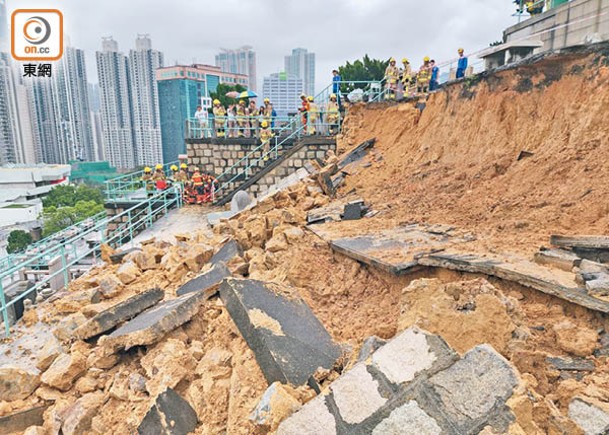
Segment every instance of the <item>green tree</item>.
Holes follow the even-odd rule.
[[[218,99],[224,107],[228,107],[229,105],[238,103],[238,100],[233,98],[227,97],[226,94],[233,91],[242,92],[246,90],[246,88],[238,84],[236,85],[219,84],[217,87],[216,92],[211,92],[210,95],[213,101],[214,99]]]
[[[25,250],[30,243],[32,243],[32,236],[28,232],[20,230],[14,230],[9,234],[8,238],[8,242],[7,251],[9,254],[21,252]]]
[[[352,63],[348,62],[344,65],[338,68],[339,74],[341,75],[342,81],[379,81],[384,78],[385,70],[388,65],[389,61],[385,60],[371,59],[367,54],[360,60],[356,60]],[[367,84],[344,84],[341,85],[341,92],[346,93],[350,92],[354,89],[359,88],[365,88]]]
[[[80,201],[92,201],[98,204],[103,204],[104,198],[102,190],[98,188],[81,184],[77,186],[69,185],[64,185],[58,186],[51,190],[47,196],[43,200],[43,207],[62,207],[66,206],[73,207]]]
[[[87,218],[104,211],[104,205],[91,201],[84,201],[80,200],[73,206],[69,206],[57,207],[53,206],[45,207],[42,214],[43,224],[43,236],[46,237],[62,230]]]

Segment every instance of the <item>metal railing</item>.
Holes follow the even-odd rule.
[[[248,116],[241,116],[231,117],[225,116],[220,119],[225,133],[224,138],[253,137],[257,137],[260,130],[260,125],[263,120],[270,120],[270,128],[274,131],[280,130],[290,122],[291,117],[285,116],[274,116],[269,118],[258,116]],[[187,118],[185,122],[185,139],[191,139],[214,138],[218,137],[216,126],[216,118],[213,114],[209,114],[207,118],[203,120],[198,119],[194,117]]]
[[[75,268],[84,258],[92,256],[95,261],[102,242],[116,248],[131,241],[142,230],[151,226],[158,217],[165,215],[170,209],[182,207],[182,200],[177,188],[169,188],[139,203],[117,215],[99,221],[92,227],[66,240],[52,248],[38,254],[14,263],[0,274],[0,309],[6,337],[10,334],[9,310],[15,312],[17,303],[23,304],[23,300],[35,298],[38,294],[48,296],[58,289],[67,287]],[[29,276],[36,276],[35,285],[7,302],[6,289],[20,281],[28,281]],[[106,234],[110,224],[116,224],[116,229],[112,230],[110,235]]]
[[[145,184],[142,179],[143,171],[139,170],[105,181],[105,190],[106,200],[110,201],[125,200],[129,200],[135,193],[139,191],[143,193],[145,189]],[[163,170],[166,175],[171,174],[170,167],[173,165],[179,166],[180,161],[175,161],[163,164]],[[152,169],[154,173],[154,167]],[[140,198],[134,198],[139,200]]]

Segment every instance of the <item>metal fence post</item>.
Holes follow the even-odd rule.
[[[68,287],[69,277],[67,266],[67,261],[66,257],[65,246],[62,244],[60,248],[60,251],[62,263],[62,267],[64,279],[64,288]]]
[[[10,328],[7,309],[4,291],[2,280],[0,278],[0,299],[2,312],[2,316],[5,328],[5,335],[7,338],[10,334]]]
[[[133,226],[131,221],[132,219],[131,214],[131,210],[129,210],[128,213],[128,219],[129,231],[130,241],[133,248]]]

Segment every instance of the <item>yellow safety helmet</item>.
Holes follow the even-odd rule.
[[[270,99],[268,98],[264,98],[264,103],[270,103]]]
[[[393,62],[397,61],[394,59],[396,58],[391,57],[389,60],[390,63]]]
[[[245,104],[245,100],[241,99],[239,102],[239,104]]]
[[[336,94],[332,93],[330,96],[330,99],[335,99],[337,98]]]
[[[265,120],[261,122],[261,126],[264,128],[267,128],[268,126],[268,122]]]
[[[149,167],[145,167],[144,170],[144,172],[151,172],[151,168]]]
[[[430,61],[430,57],[429,56],[425,56],[423,59],[424,62],[428,62]]]
[[[182,169],[186,169],[188,168],[187,164],[183,163],[180,165],[181,170]]]
[[[158,164],[155,166],[155,170],[156,169],[158,170],[163,168],[163,165],[162,164]]]
[[[214,105],[218,105],[220,104],[220,100],[216,99],[214,99],[213,103]]]
[[[177,171],[178,169],[179,168],[175,165],[171,165],[170,169],[173,171]]]
[[[463,53],[464,51],[464,49],[463,48],[459,48],[458,51],[458,53]]]
[[[307,97],[308,101],[313,102],[314,100],[313,96],[309,96]]]
[[[407,64],[405,63],[409,63],[409,60],[407,58],[403,58],[402,61],[402,63]]]

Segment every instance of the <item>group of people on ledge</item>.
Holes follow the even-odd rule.
[[[184,193],[184,197],[196,197],[196,203],[209,202],[213,202],[217,184],[217,180],[212,175],[201,172],[199,168],[195,167],[192,172],[189,172],[187,163],[181,163],[179,168],[175,165],[170,165],[171,174],[167,176],[161,163],[156,165],[153,172],[151,167],[145,167],[141,179],[144,186],[149,197],[172,186],[177,186],[180,192]]]
[[[397,66],[395,58],[391,58],[385,71],[385,75],[384,79],[386,88],[385,99],[390,100],[395,100],[398,93],[408,96],[423,95],[436,90],[439,88],[439,68],[434,60],[428,56],[424,56],[422,64],[417,71],[413,71],[410,63],[407,58],[402,58],[402,68]],[[468,58],[465,56],[463,48],[458,48],[459,57],[457,65],[456,74],[457,79],[464,77],[468,66]]]

